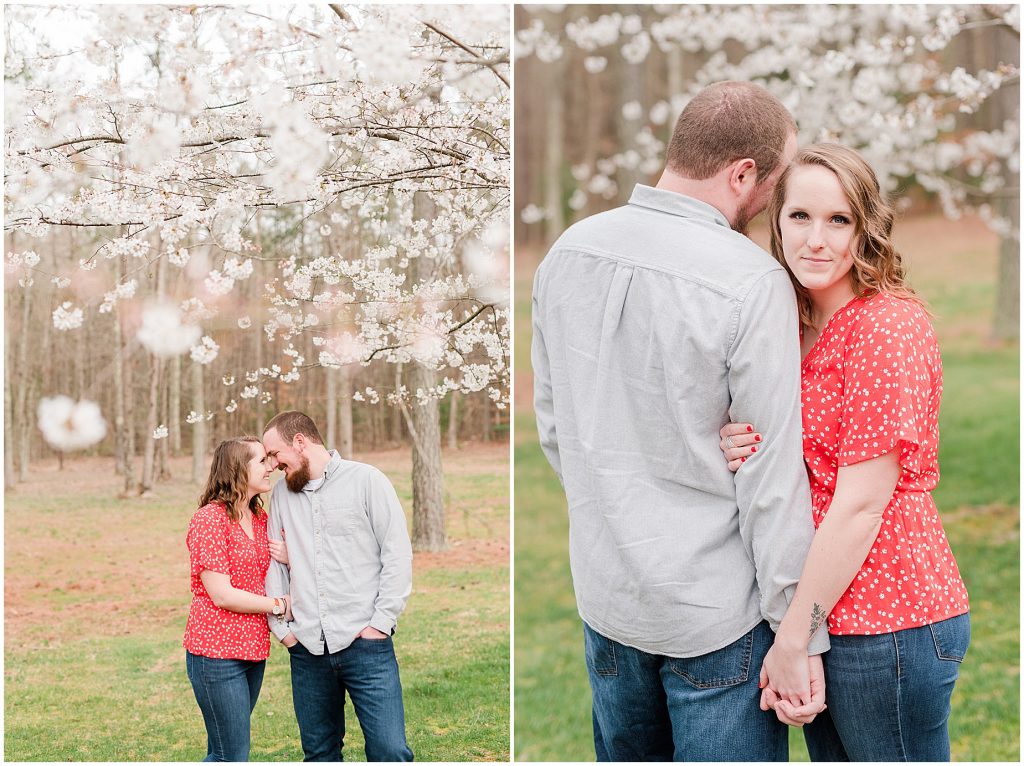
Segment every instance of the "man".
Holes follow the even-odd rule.
[[[328,451],[314,422],[302,412],[288,411],[276,415],[267,425],[262,439],[272,466],[281,469],[286,476],[271,491],[270,537],[282,536],[286,543],[288,566],[272,561],[266,580],[267,595],[291,595],[292,620],[268,616],[271,632],[289,648],[293,701],[306,761],[342,761],[345,693],[350,695],[364,735],[366,756],[368,761],[411,761],[414,757],[406,742],[402,692],[392,635],[410,592],[412,552],[403,511],[392,484],[380,470],[368,465],[342,459],[334,450]]]
[[[801,451],[798,326],[794,292],[784,268],[741,233],[766,204],[773,187],[796,150],[795,122],[783,106],[764,89],[747,83],[723,82],[706,88],[687,105],[675,128],[658,188],[637,185],[627,205],[578,222],[559,238],[537,271],[533,295],[535,408],[542,448],[565,488],[570,518],[570,558],[592,691],[595,746],[599,760],[785,760],[788,756],[786,726],[759,706],[759,668],[766,667],[772,691],[786,689],[805,715],[824,705],[820,656],[829,643],[822,630],[807,649],[773,645],[774,634],[793,594],[812,534],[809,492]],[[719,448],[719,429],[728,421],[757,423],[770,437],[733,477]]]

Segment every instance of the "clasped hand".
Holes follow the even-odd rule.
[[[762,689],[760,706],[763,711],[774,710],[779,720],[787,725],[799,727],[811,722],[825,707],[825,681],[821,655],[807,657],[806,652],[787,653],[776,645],[771,648],[766,656],[760,672],[760,685]]]

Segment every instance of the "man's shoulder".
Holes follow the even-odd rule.
[[[538,271],[556,258],[573,252],[618,260],[628,260],[638,266],[673,272],[676,265],[684,277],[693,265],[700,271],[705,271],[705,265],[718,263],[727,269],[755,279],[769,272],[783,270],[782,265],[759,245],[745,235],[712,220],[678,215],[669,215],[628,204],[584,218],[568,227],[551,246]]]
[[[386,481],[390,481],[382,470],[372,464],[338,457],[338,467],[332,474],[330,478],[333,483],[341,478],[345,483],[357,482],[366,482],[382,479]]]

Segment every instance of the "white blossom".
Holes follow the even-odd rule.
[[[83,312],[81,308],[76,307],[70,302],[63,302],[52,314],[53,324],[56,330],[66,331],[78,328],[82,326],[84,318]]]
[[[216,357],[219,351],[219,346],[210,336],[203,336],[200,343],[192,346],[190,350],[190,355],[193,361],[203,365],[210,364]]]
[[[55,449],[62,451],[70,451],[86,448],[102,440],[106,433],[106,423],[97,404],[86,399],[77,402],[66,396],[60,396],[44,398],[39,403],[37,415],[38,425],[46,442]]]
[[[154,430],[152,436],[154,440],[164,439],[168,437],[169,433],[168,426],[161,424]]]
[[[182,314],[176,305],[165,302],[155,302],[146,306],[142,313],[142,324],[136,336],[140,343],[153,354],[160,357],[173,357],[185,353],[198,341],[202,333],[197,325],[183,323]]]
[[[137,288],[137,280],[131,279],[118,285],[115,289],[104,294],[104,300],[98,310],[100,314],[112,312],[115,304],[119,301],[129,299],[133,297]]]

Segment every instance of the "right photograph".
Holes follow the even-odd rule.
[[[514,758],[518,761],[1020,761],[1019,5],[516,5],[514,19],[514,203]]]

